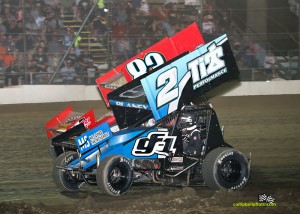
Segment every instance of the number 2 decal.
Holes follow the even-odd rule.
[[[177,76],[177,69],[178,68],[174,67],[161,74],[157,77],[156,85],[156,89],[163,87],[159,92],[157,96],[157,108],[159,108],[164,105],[178,98],[179,94],[179,90],[177,86],[178,79]]]

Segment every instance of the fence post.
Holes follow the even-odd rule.
[[[108,0],[108,18],[107,35],[107,40],[108,38],[107,47],[107,59],[108,69],[111,69],[112,67],[112,59],[113,61],[112,52],[112,19],[113,21],[112,16],[112,0]]]
[[[97,5],[98,1],[95,1],[94,5],[93,6],[86,17],[81,26],[77,32],[75,36],[75,37],[65,53],[58,66],[52,76],[48,83],[49,84],[51,84],[54,78],[64,61],[70,50],[78,37],[86,23],[92,13],[94,9]]]
[[[298,67],[297,65],[298,69],[297,68],[298,72],[298,77],[300,80],[300,68],[299,70],[300,66],[300,44],[299,40],[300,36],[300,9],[298,6],[297,8],[298,24]]]

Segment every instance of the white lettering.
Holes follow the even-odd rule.
[[[149,107],[147,105],[137,104],[132,103],[128,103],[126,106],[128,107],[141,109],[145,109],[145,110]]]
[[[201,80],[200,79],[198,64],[199,64],[198,62],[198,58],[197,58],[187,64],[188,68],[188,70],[190,70],[192,74],[193,79],[193,83],[195,83]]]
[[[137,59],[134,60],[127,64],[126,67],[128,71],[133,77],[135,79],[144,74],[147,72],[147,67],[143,60],[137,58]]]
[[[220,46],[217,47],[215,43],[212,43],[208,48],[208,52],[205,54],[199,57],[194,59],[188,63],[187,64],[188,69],[191,73],[194,86],[193,85],[194,90],[209,82],[218,77],[226,72],[225,63],[223,59],[220,58],[224,56],[223,50],[224,49]],[[221,68],[225,72],[216,74],[216,72],[220,71]],[[215,76],[210,76],[213,75]]]
[[[66,163],[70,163],[74,158],[73,154],[71,157],[70,155],[67,159],[66,157]]]
[[[108,183],[108,186],[112,193],[116,194],[114,195],[119,195],[120,194],[120,190],[118,190],[118,191],[113,188],[111,184],[112,183]]]
[[[195,89],[199,88],[204,85],[215,79],[224,74],[227,73],[227,69],[225,67],[224,69],[219,71],[205,79],[193,85],[193,87],[194,91]]]
[[[148,134],[146,138],[145,137],[137,139],[137,140],[131,153],[135,156],[151,156],[155,154],[157,154],[159,159],[160,158],[165,158],[169,155],[170,151],[171,153],[175,154],[176,151],[175,144],[177,136],[170,136],[169,137],[168,132],[152,132]],[[153,143],[150,143],[151,136],[155,136],[156,134],[157,140],[160,139],[160,140]]]
[[[217,47],[216,46],[214,42],[213,44],[208,47],[209,52],[205,55],[205,59],[207,66],[208,64],[207,70],[207,74],[209,75],[219,70],[224,67],[225,67],[225,65],[224,61],[220,59],[223,55],[223,50],[221,46]]]
[[[88,136],[83,136],[83,137],[78,139],[79,147],[81,151],[85,149],[90,147],[90,143],[87,137]]]
[[[229,152],[225,153],[220,159],[218,159],[217,163],[221,165],[224,159],[229,156],[233,155],[233,152]]]
[[[109,135],[110,137],[109,132],[107,132],[103,133],[101,129],[100,131],[99,131],[95,133],[90,136],[89,137],[90,140],[92,144],[93,145],[103,140],[104,139],[109,137]]]
[[[246,184],[247,180],[247,179],[248,178],[244,177],[241,182],[241,183],[236,186],[230,188],[230,189],[235,190],[239,189]]]
[[[123,102],[118,102],[117,100],[116,105],[119,106],[123,106],[124,105]]]
[[[130,62],[126,65],[126,68],[129,73],[129,74],[133,76],[133,79],[135,79],[144,74],[148,72],[149,70],[154,69],[159,66],[165,63],[165,60],[163,56],[159,53],[154,52],[150,52],[145,56],[144,60],[137,58]]]

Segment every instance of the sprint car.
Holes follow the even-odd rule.
[[[200,32],[196,24],[194,23],[173,36],[165,38],[113,69],[101,76],[96,80],[98,88],[107,107],[110,107],[107,97],[108,93],[140,76],[157,67],[162,65],[182,53],[194,50],[198,46],[204,44],[204,41]],[[46,128],[47,136],[50,141],[49,152],[50,156],[55,159],[65,151],[76,151],[77,149],[74,139],[88,130],[101,124],[107,122],[113,132],[117,131],[119,128],[115,120],[113,112],[109,112],[101,117],[97,121],[95,118],[94,111],[90,110],[84,114],[74,111],[71,105],[49,120],[46,124]]]
[[[192,51],[184,53],[140,76],[107,94],[107,101],[111,107],[117,124],[120,130],[112,133],[109,123],[105,122],[75,137],[76,150],[65,151],[56,158],[53,170],[53,179],[58,188],[64,191],[77,191],[85,184],[96,184],[101,192],[113,196],[119,196],[125,194],[131,187],[133,183],[140,182],[156,184],[188,186],[195,184],[205,185],[215,189],[225,188],[234,190],[238,190],[245,186],[249,178],[250,170],[250,161],[240,152],[225,142],[216,114],[209,101],[196,105],[191,102],[204,97],[206,92],[229,80],[238,78],[239,72],[226,35],[224,35]]]
[[[46,130],[48,139],[51,139],[51,143],[49,145],[49,154],[54,160],[61,154],[65,151],[76,151],[77,148],[74,139],[78,136],[90,129],[97,126],[102,123],[107,122],[110,126],[112,131],[116,131],[119,130],[112,112],[108,112],[101,117],[96,121],[95,118],[94,111],[90,110],[84,114],[74,111],[72,106],[70,105],[60,113],[56,115],[46,123]]]

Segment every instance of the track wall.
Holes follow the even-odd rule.
[[[96,86],[70,85],[21,85],[23,86],[18,86],[3,88],[0,89],[0,104],[10,104],[33,103],[47,103],[58,102],[81,101],[86,101],[101,100],[101,96]],[[225,83],[210,93],[211,96],[244,96],[267,95],[300,94],[300,80],[295,80],[293,81],[284,81],[262,82],[251,82],[229,83]]]

